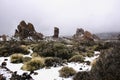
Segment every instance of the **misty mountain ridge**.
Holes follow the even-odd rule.
[[[101,39],[118,39],[118,37],[120,34],[120,32],[105,32],[101,33],[96,33],[97,36]]]

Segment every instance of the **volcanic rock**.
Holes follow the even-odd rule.
[[[54,27],[54,33],[53,38],[58,38],[59,36],[59,28],[58,27]]]
[[[73,39],[79,41],[83,40],[94,41],[94,40],[99,39],[95,34],[92,34],[92,33],[88,31],[83,31],[85,30],[81,28],[77,28],[76,32],[73,36]]]
[[[14,37],[19,37],[21,41],[22,40],[24,40],[22,39],[33,37],[31,38],[35,40],[39,40],[43,39],[43,34],[41,33],[36,32],[36,31],[32,23],[30,23],[26,24],[25,21],[21,21],[16,30],[15,31]]]

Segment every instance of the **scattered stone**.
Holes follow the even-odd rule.
[[[34,74],[34,71],[30,71],[29,75]]]
[[[82,70],[82,68],[78,69],[81,70]]]
[[[8,61],[8,59],[4,59],[4,61]]]
[[[1,66],[4,67],[6,67],[7,63],[6,62],[2,62]]]
[[[34,75],[38,75],[38,72],[34,72]]]

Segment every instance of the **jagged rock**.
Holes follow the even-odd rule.
[[[79,35],[84,34],[84,30],[81,28],[77,28],[76,35]]]
[[[73,39],[78,41],[85,40],[94,41],[96,39],[100,39],[95,35],[93,34],[88,31],[83,31],[85,30],[81,28],[77,28],[76,32],[77,33],[73,35]]]
[[[81,40],[83,36],[84,32],[85,31],[81,28],[77,28],[76,32],[77,33],[73,35],[73,38],[76,39],[80,39]]]
[[[37,40],[41,39],[42,41],[43,37],[43,34],[42,33],[38,33],[34,32],[36,33],[32,34],[32,38],[36,40]]]
[[[27,26],[30,31],[35,31],[33,24],[30,23],[29,22]]]
[[[90,40],[93,41],[93,36],[89,31],[85,31],[84,34],[83,38],[86,40]]]
[[[43,34],[41,33],[36,32],[36,31],[32,23],[30,23],[26,24],[25,21],[21,21],[16,30],[15,29],[15,33],[14,37],[19,37],[21,41],[22,40],[26,38],[33,37],[31,38],[35,40],[39,40],[43,39]]]
[[[59,28],[55,27],[54,28],[54,33],[53,38],[58,38],[59,36]]]
[[[6,62],[2,62],[1,66],[4,67],[6,67],[7,63]]]

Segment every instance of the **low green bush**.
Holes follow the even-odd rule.
[[[75,55],[68,60],[71,62],[84,62],[85,58],[81,55]]]
[[[65,44],[58,42],[45,42],[47,43],[44,42],[39,44],[33,48],[33,51],[38,53],[40,56],[45,57],[58,57],[64,59],[68,59],[72,56],[72,52],[71,49],[68,48]]]
[[[44,58],[38,57],[36,57],[32,59],[24,64],[21,69],[24,70],[29,71],[33,71],[44,67],[45,63],[44,65]]]
[[[35,52],[30,55],[34,58],[35,57],[39,57],[41,56],[37,53]]]
[[[2,46],[1,48],[0,46],[0,56],[2,57],[4,57],[2,56],[7,57],[15,53],[17,53],[28,54],[30,52],[27,50],[28,49],[22,46],[18,43],[14,44],[16,43],[11,43],[9,42],[3,45]]]
[[[67,78],[76,74],[76,72],[72,67],[68,67],[67,66],[63,67],[63,68],[59,70],[60,77],[62,77]]]
[[[18,53],[14,53],[16,54],[12,54],[10,57],[11,63],[22,63],[23,55],[24,54]]]

